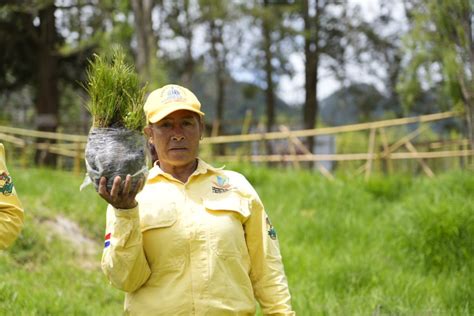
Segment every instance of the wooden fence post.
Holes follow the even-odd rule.
[[[434,177],[434,173],[433,172],[422,158],[416,158],[421,165],[425,173],[430,177]],[[405,143],[405,147],[411,152],[415,154],[419,154],[418,153],[416,150],[416,149],[410,141],[408,141]]]
[[[243,120],[242,126],[241,135],[245,135],[249,132],[251,124],[253,113],[251,109],[247,109],[245,115],[244,122]],[[243,145],[243,149],[242,153],[245,154],[250,155],[251,153],[251,142],[247,142]]]
[[[288,142],[289,151],[291,155],[297,155],[296,146],[291,137],[291,135],[289,132],[290,130],[286,126],[282,125],[279,126],[280,131],[288,133],[287,144]],[[299,161],[295,160],[294,159],[292,163],[294,168],[299,170],[300,168],[300,166]]]
[[[308,150],[306,146],[296,137],[292,136],[288,127],[284,125],[280,125],[280,131],[288,133],[289,141],[300,150],[305,154],[308,155],[313,155],[310,150]],[[334,180],[334,176],[318,161],[315,161],[318,169],[321,173],[325,177],[330,180]]]
[[[375,142],[376,128],[371,128],[370,131],[368,152],[369,156],[366,163],[366,168],[365,179],[366,181],[370,178],[373,160],[374,150],[375,146]]]
[[[387,136],[385,130],[385,128],[381,128],[380,127],[379,132],[381,136],[382,144],[384,149],[382,157],[383,157],[387,168],[387,172],[389,175],[393,173],[393,164],[391,159],[390,158],[390,150]]]
[[[80,142],[76,142],[76,148],[74,160],[74,172],[76,175],[80,175],[81,167],[81,153],[82,149],[81,144]]]

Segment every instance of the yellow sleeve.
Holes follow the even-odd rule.
[[[140,288],[146,282],[150,275],[151,271],[145,256],[142,241],[142,235],[139,220],[139,212],[138,207],[128,210],[122,210],[116,209],[109,205],[107,212],[107,221],[103,255],[102,256],[102,270],[112,285],[117,288],[126,292],[132,292]]]
[[[291,306],[291,298],[280,252],[278,240],[276,238],[276,233],[268,218],[261,202],[258,197],[251,200],[251,214],[249,218],[245,223],[246,240],[251,262],[251,267],[250,276],[256,297],[260,305],[264,315],[295,315]]]
[[[5,160],[4,149],[2,144],[0,144],[0,250],[3,250],[10,246],[17,238],[23,226],[24,212],[20,201],[13,186],[13,181],[7,170]]]

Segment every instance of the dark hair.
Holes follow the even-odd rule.
[[[153,144],[148,142],[148,148],[151,159],[152,164],[154,164],[158,159],[158,155],[155,146]]]

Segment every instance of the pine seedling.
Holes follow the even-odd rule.
[[[131,130],[142,131],[145,124],[145,119],[142,107],[145,97],[145,87],[140,88],[140,82],[137,75],[132,66],[128,65],[125,60],[125,55],[121,49],[114,50],[112,58],[108,59],[95,54],[90,63],[87,73],[87,77],[88,81],[84,87],[90,97],[90,100],[86,107],[93,117],[93,127],[100,128],[116,127],[118,128],[123,127]]]

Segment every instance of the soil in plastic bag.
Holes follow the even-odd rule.
[[[118,175],[124,180],[129,173],[132,177],[132,189],[136,186],[141,179],[145,181],[148,173],[148,169],[146,164],[145,143],[145,138],[139,132],[121,128],[92,128],[89,133],[88,140],[85,151],[85,155],[87,175],[81,189],[90,183],[93,183],[97,191],[100,178],[103,176],[107,178],[107,188],[110,193],[114,178]]]

